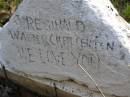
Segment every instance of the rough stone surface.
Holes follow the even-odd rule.
[[[5,28],[3,28],[0,37],[1,45],[0,50],[0,54],[1,60],[5,65],[7,69],[11,71],[20,75],[26,75],[30,78],[39,82],[47,84],[51,86],[54,81],[58,88],[67,92],[78,95],[82,97],[101,97],[101,96],[96,86],[89,76],[80,68],[79,64],[87,71],[96,82],[105,95],[109,95],[108,97],[111,95],[122,96],[126,96],[130,97],[130,67],[127,65],[130,65],[130,43],[127,34],[130,33],[130,28],[128,25],[128,23],[121,18],[118,13],[112,5],[109,0],[24,0]],[[44,80],[49,79],[51,80]]]

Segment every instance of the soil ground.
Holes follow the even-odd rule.
[[[24,87],[18,85],[9,80],[2,78],[0,78],[0,97],[47,97],[49,96],[45,96],[37,94],[29,90],[24,88]]]

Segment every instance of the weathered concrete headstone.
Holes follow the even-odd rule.
[[[14,73],[36,81],[36,82],[45,84],[53,87],[54,83],[55,83],[58,89],[68,92],[68,93],[83,97],[102,97],[94,82],[95,81],[98,85],[101,90],[107,97],[111,97],[113,95],[122,97],[126,96],[130,97],[130,67],[127,65],[130,65],[130,43],[127,35],[130,31],[128,24],[120,17],[118,13],[112,5],[109,0],[24,0],[10,20],[8,24],[2,31],[0,35],[0,40],[1,44],[0,55],[1,60],[9,71]],[[87,72],[86,74],[80,66],[81,65]],[[89,77],[91,76],[94,81]]]

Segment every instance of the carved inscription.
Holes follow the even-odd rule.
[[[31,48],[27,47],[17,46],[16,49],[17,47],[17,51],[15,52],[19,53],[19,55],[20,59],[25,60],[30,63],[34,62],[38,63],[38,62],[46,64],[50,64],[59,65],[57,64],[65,66],[69,64],[69,59],[70,61],[73,60],[71,63],[72,64],[81,64],[86,65],[86,64],[91,66],[94,65],[98,64],[99,62],[99,60],[97,56],[91,53],[83,53],[82,51],[80,52],[74,52],[70,51],[72,52],[60,51],[58,52],[50,49],[49,51],[49,49],[39,48]]]
[[[96,51],[103,50],[108,50],[112,51],[116,50],[117,46],[115,42],[116,41],[101,41],[96,38],[92,39],[91,37],[82,37],[78,36],[66,35],[62,35],[54,33],[46,34],[46,33],[41,34],[29,32],[23,32],[16,30],[14,31],[9,29],[8,32],[9,37],[13,40],[16,40],[27,43],[33,43],[33,45],[34,45],[38,44],[43,46],[46,47],[64,48],[70,48],[72,49],[74,47],[81,49],[88,49],[88,48],[92,49]]]
[[[110,40],[106,41],[101,41],[99,37],[100,36],[87,36],[87,28],[85,24],[82,20],[74,18],[53,18],[55,17],[42,19],[43,18],[37,18],[26,16],[22,16],[16,15],[13,20],[13,23],[18,26],[16,29],[8,29],[8,34],[11,40],[12,42],[13,40],[14,49],[16,49],[16,53],[18,53],[20,59],[21,59],[29,63],[35,63],[40,62],[40,64],[52,64],[56,65],[58,64],[64,66],[71,64],[83,64],[85,67],[86,65],[90,66],[90,65],[96,68],[99,63],[99,59],[97,55],[98,54],[93,53],[93,52],[105,50],[108,51],[112,51],[116,50],[117,46],[118,46],[115,41]],[[26,46],[24,45],[22,44],[26,44]]]
[[[33,30],[38,31],[45,30],[49,31],[47,30],[52,31],[74,31],[81,32],[85,32],[85,23],[83,21],[79,20],[75,20],[74,18],[70,19],[64,18],[53,18],[55,17],[43,19],[42,18],[38,18],[27,16],[22,16],[16,15],[13,22],[18,25],[23,29],[29,30]]]

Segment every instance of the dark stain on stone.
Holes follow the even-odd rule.
[[[110,9],[113,11],[113,8]]]
[[[121,58],[120,56],[120,60],[124,60],[126,55],[125,54],[125,53],[121,51],[120,54]]]
[[[95,38],[98,38],[98,36],[95,36]]]
[[[116,16],[120,16],[116,13],[115,14]]]

